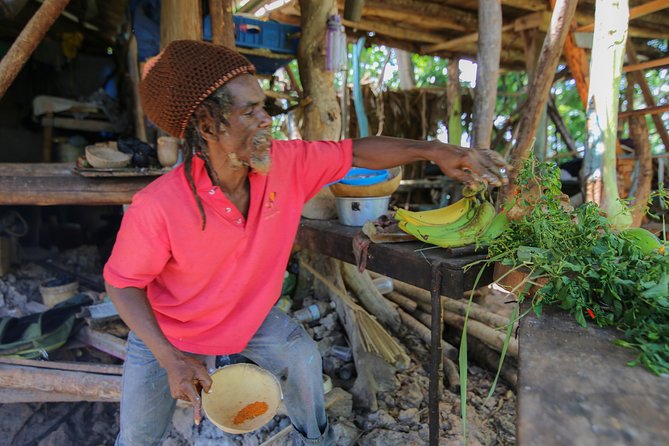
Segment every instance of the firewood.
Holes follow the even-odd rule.
[[[356,266],[342,261],[342,275],[346,284],[355,294],[364,308],[372,314],[383,324],[387,327],[396,327],[400,326],[400,318],[396,311],[376,288],[373,283],[371,278],[367,272],[360,273]]]

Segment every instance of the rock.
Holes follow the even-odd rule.
[[[399,392],[397,396],[398,404],[400,408],[405,409],[415,407],[420,407],[425,397],[423,390],[419,384],[415,382],[408,382],[401,387]]]
[[[387,446],[391,445],[414,446],[423,446],[426,444],[416,432],[410,432],[406,433],[383,429],[377,429],[360,438],[358,444],[361,446]]]
[[[400,422],[412,424],[418,422],[418,408],[410,408],[406,409],[400,411],[398,418]]]
[[[360,432],[360,430],[356,427],[354,423],[348,421],[342,420],[343,421],[331,422],[331,426],[334,434],[335,440],[335,445],[353,445]]]

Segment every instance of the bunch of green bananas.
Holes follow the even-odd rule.
[[[475,196],[466,196],[460,200],[443,208],[419,212],[413,212],[400,208],[396,209],[395,219],[399,222],[400,229],[422,241],[442,247],[451,248],[464,246],[475,243],[484,244],[499,236],[509,224],[505,212],[496,213],[494,205],[487,201],[481,201]]]

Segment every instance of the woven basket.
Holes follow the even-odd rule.
[[[402,178],[402,167],[395,167],[389,170],[390,178],[386,181],[370,185],[360,186],[341,184],[343,183],[335,183],[329,186],[330,191],[337,197],[378,197],[391,195],[399,186]]]
[[[89,164],[95,168],[120,168],[128,166],[132,156],[115,149],[105,146],[87,146],[85,150],[86,158]]]

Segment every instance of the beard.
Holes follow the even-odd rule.
[[[271,166],[271,159],[270,150],[272,138],[271,135],[271,129],[267,128],[260,131],[256,134],[253,140],[253,151],[250,156],[248,164],[252,171],[265,175],[269,173]]]

